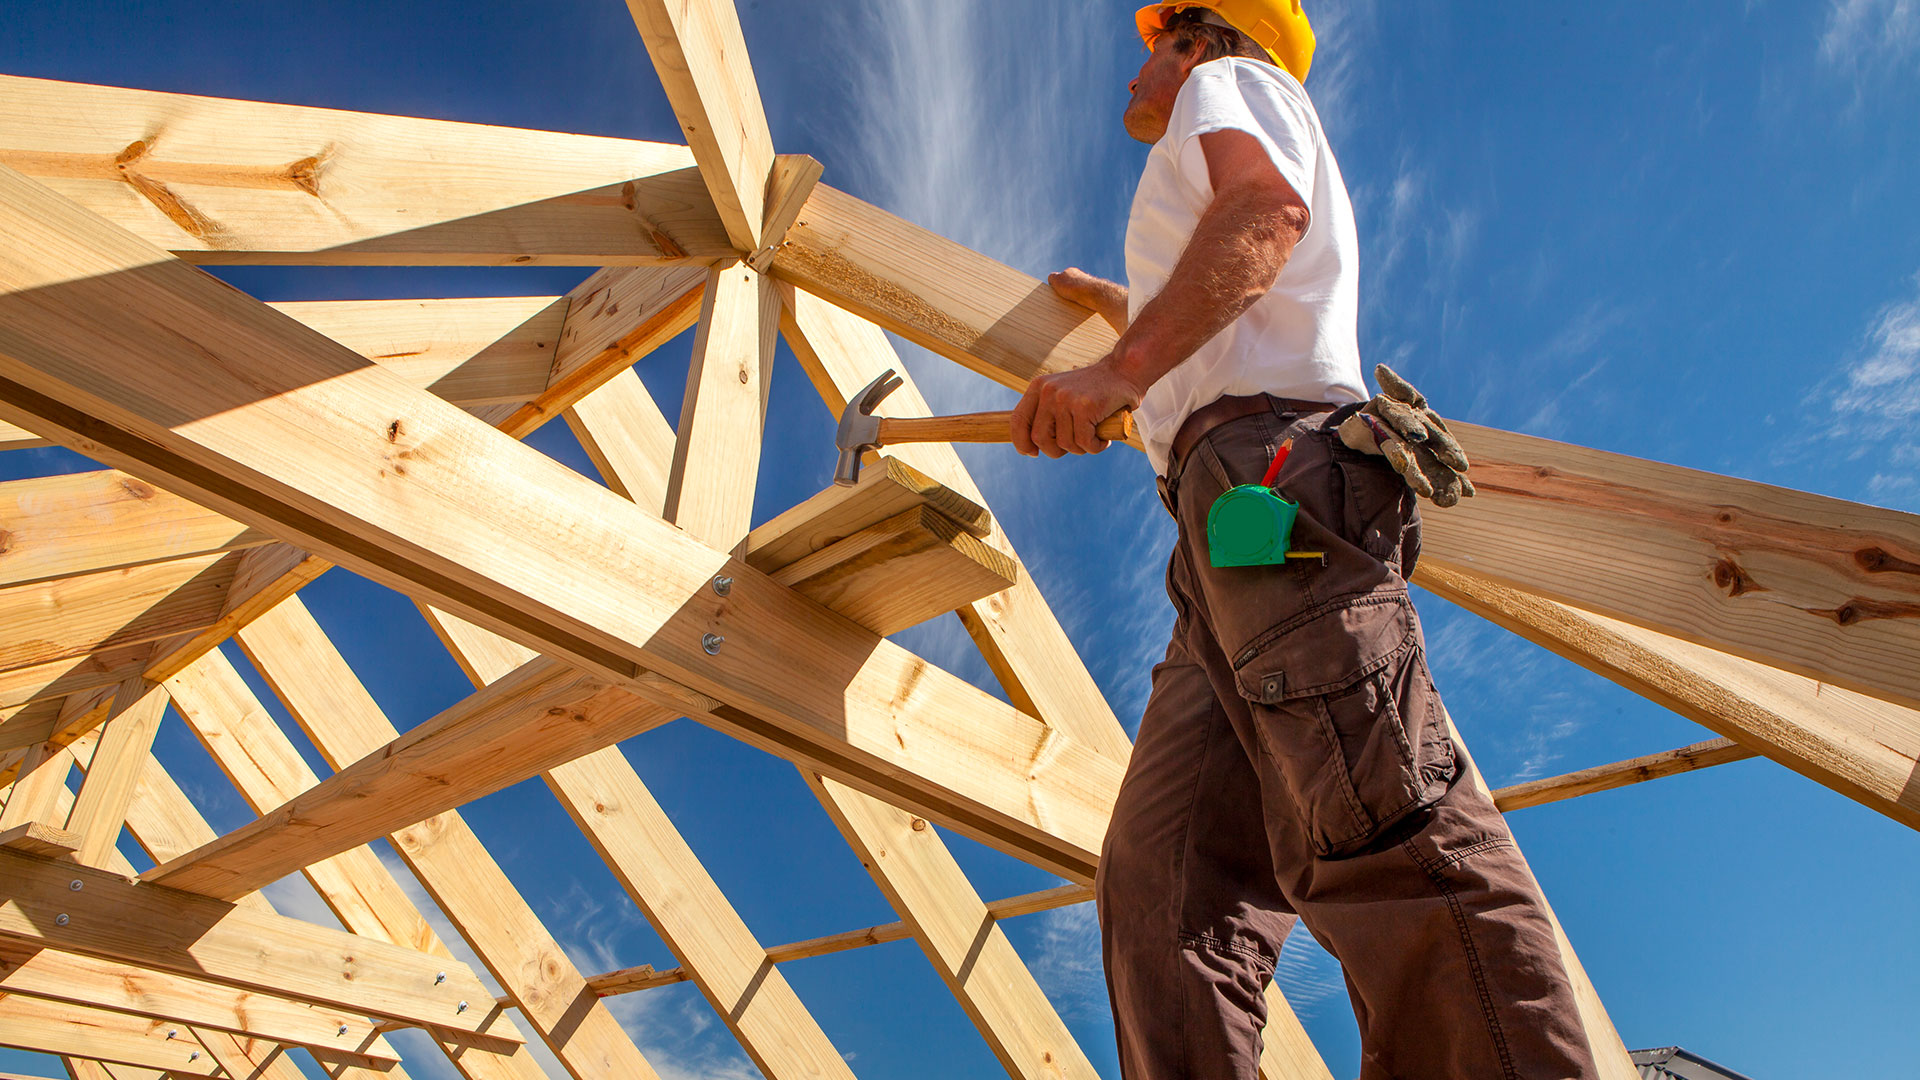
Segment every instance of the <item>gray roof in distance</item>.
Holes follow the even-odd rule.
[[[1752,1080],[1745,1075],[1718,1065],[1679,1047],[1668,1047],[1633,1051],[1631,1057],[1643,1080]]]

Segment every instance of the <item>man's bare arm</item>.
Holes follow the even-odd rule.
[[[1118,333],[1124,333],[1127,328],[1128,290],[1124,285],[1092,275],[1076,267],[1069,268],[1049,275],[1048,280],[1055,292],[1064,299],[1090,309],[1102,317]]]
[[[1013,438],[1017,450],[1026,455],[1100,452],[1108,444],[1095,433],[1097,423],[1121,408],[1137,407],[1149,388],[1242,314],[1271,288],[1310,222],[1309,209],[1253,136],[1237,130],[1200,135],[1215,192],[1164,288],[1123,331],[1112,354],[1080,370],[1035,378],[1013,414]]]

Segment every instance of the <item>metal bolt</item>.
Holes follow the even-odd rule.
[[[444,982],[446,978],[446,973],[443,971],[437,973],[434,980],[434,984],[438,985]]]
[[[200,1055],[199,1051],[192,1051],[189,1055],[189,1062],[195,1061]]]
[[[65,913],[59,913],[56,917],[55,922],[57,926],[67,926],[70,921],[69,915]]]
[[[729,595],[734,580],[730,576],[721,575],[714,578],[712,582],[712,587],[717,596],[725,597]]]
[[[457,1013],[464,1013],[469,1006],[467,1002],[463,1000],[458,1003]]]
[[[69,887],[70,891],[78,892],[83,890],[83,883],[80,879],[75,879],[70,882]]]
[[[174,1040],[178,1035],[177,1029],[170,1029],[166,1035],[166,1040]]]
[[[702,636],[702,647],[707,655],[717,655],[720,651],[725,639],[720,635],[709,633]]]
[[[347,1035],[349,1030],[348,1025],[343,1024],[338,1027],[338,1034],[342,1036]]]

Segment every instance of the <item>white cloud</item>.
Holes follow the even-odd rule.
[[[1345,983],[1340,965],[1319,943],[1302,923],[1298,923],[1284,944],[1274,974],[1275,981],[1296,1015],[1304,1019],[1322,1015],[1330,1002],[1336,1014],[1346,1015]]]
[[[1040,917],[1039,932],[1032,968],[1034,976],[1062,1016],[1069,1018],[1097,1018],[1107,1016],[1109,1008],[1102,959],[1100,934],[1096,906],[1090,902],[1047,912]]]
[[[1856,79],[1863,81],[1895,74],[1903,67],[1920,59],[1920,0],[1834,0],[1830,7],[1827,24],[1819,41],[1819,55],[1824,62],[1854,75]]]
[[[1914,276],[1912,298],[1891,302],[1873,316],[1853,359],[1836,378],[1828,381],[1826,394],[1836,417],[1829,437],[1842,443],[1848,456],[1878,461],[1878,468],[1867,484],[1872,497],[1883,504],[1920,508],[1920,405],[1920,275]]]

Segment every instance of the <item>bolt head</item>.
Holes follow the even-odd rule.
[[[167,1032],[166,1037],[167,1040],[172,1040],[178,1037],[178,1033],[177,1029],[172,1029]]]
[[[55,919],[55,925],[64,927],[68,925],[70,921],[69,915],[65,913],[58,913]]]
[[[725,640],[721,635],[709,633],[702,636],[702,648],[707,655],[718,655]]]
[[[438,985],[444,982],[446,978],[446,973],[443,971],[437,973],[434,980],[434,984]]]
[[[347,1035],[349,1030],[348,1025],[343,1024],[338,1027],[338,1034],[342,1036]]]
[[[197,1060],[200,1055],[199,1050],[190,1052],[188,1060],[191,1062]]]
[[[464,1013],[469,1007],[469,1003],[463,1000],[458,1003],[456,1013]]]
[[[75,879],[70,882],[69,887],[70,891],[78,892],[83,890],[83,883],[80,879]]]
[[[734,581],[730,576],[721,575],[714,578],[712,582],[713,591],[723,598],[729,595]]]

